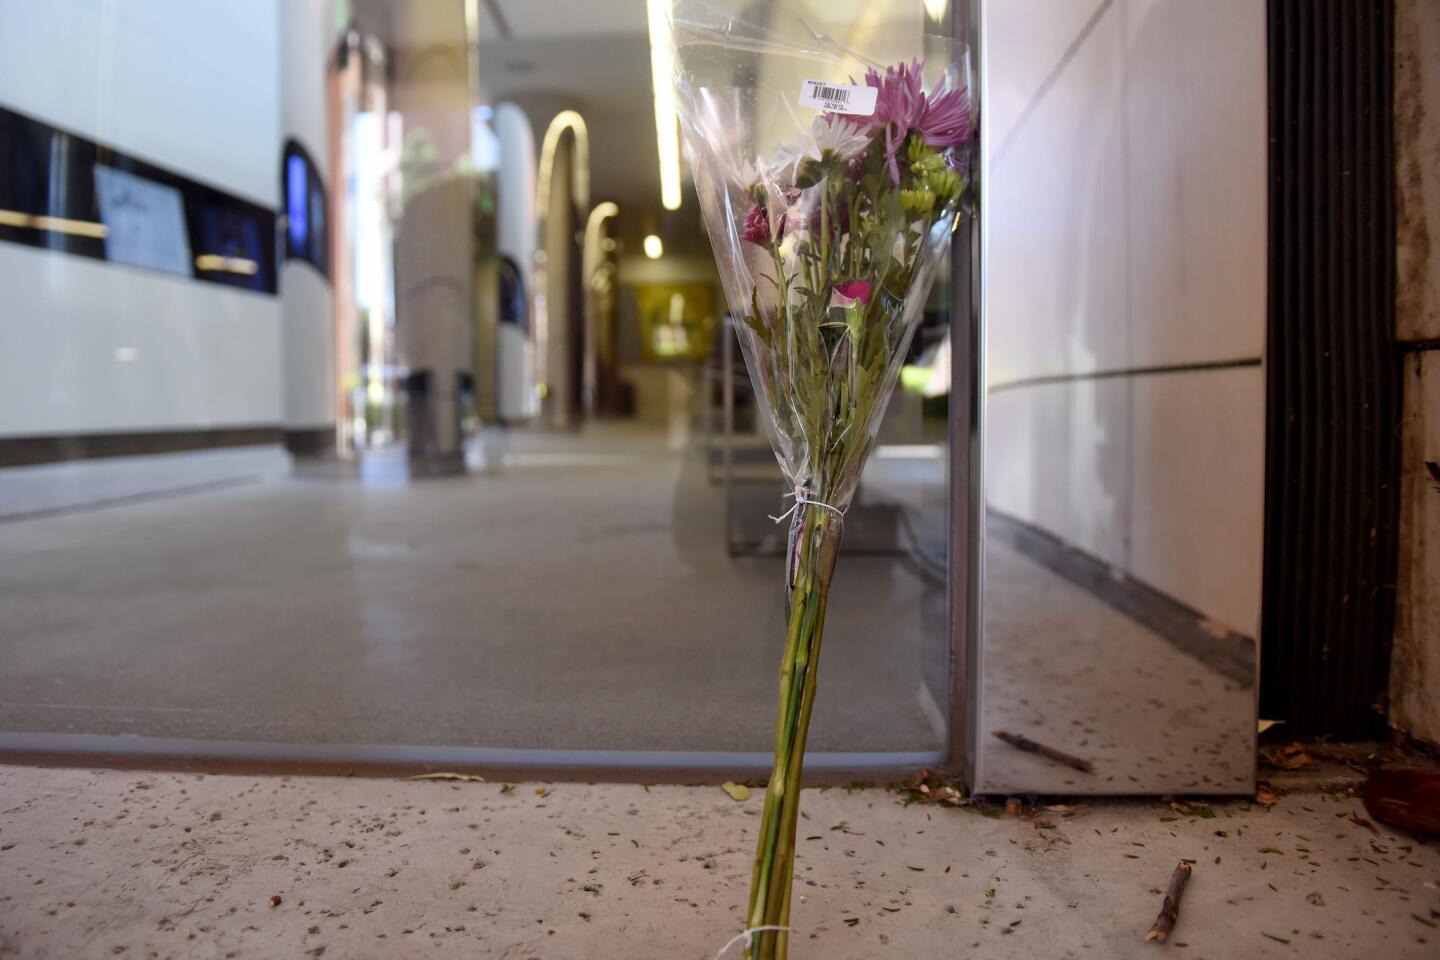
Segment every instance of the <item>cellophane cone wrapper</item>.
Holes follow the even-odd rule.
[[[800,779],[828,595],[844,520],[928,295],[968,196],[973,118],[967,53],[962,43],[923,32],[919,0],[910,16],[866,30],[863,44],[853,23],[825,21],[822,5],[675,0],[667,23],[674,56],[676,102],[685,152],[763,422],[792,497],[785,583],[788,607],[772,775],[765,796],[746,927],[788,926]],[[780,930],[750,936],[747,957],[785,958],[790,937]]]

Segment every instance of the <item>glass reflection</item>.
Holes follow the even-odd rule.
[[[589,763],[573,751],[618,751],[637,763],[768,763],[782,596],[779,470],[759,429],[688,176],[674,193],[659,154],[647,4],[392,2],[199,3],[163,0],[107,17],[104,3],[8,6],[0,18],[0,54],[23,67],[0,80],[0,275],[15,301],[0,323],[17,347],[0,356],[0,603],[0,742],[204,752],[203,741],[232,741],[240,753],[298,744],[317,757],[344,745],[370,748],[439,746]],[[855,762],[936,763],[948,750],[949,283],[940,282],[860,491],[837,584],[811,749]],[[863,31],[920,31],[921,1],[846,2],[825,17]],[[145,216],[117,213],[110,186],[149,198]],[[229,81],[194,97],[195,72],[223,66]],[[144,56],[158,37],[177,47],[169,60]],[[38,139],[15,116],[47,125]],[[11,48],[28,36],[44,55]]]

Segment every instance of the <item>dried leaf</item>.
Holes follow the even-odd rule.
[[[1287,745],[1272,745],[1262,746],[1258,751],[1261,762],[1271,767],[1284,770],[1295,770],[1312,763],[1312,758],[1301,744],[1289,744]]]
[[[407,777],[406,780],[428,780],[474,782],[486,782],[484,777],[478,775],[453,772],[435,772]]]
[[[548,795],[550,791],[545,787],[539,787],[534,790],[535,795],[542,798]]]
[[[1255,796],[1255,802],[1265,807],[1273,806],[1278,800],[1278,796],[1268,782],[1262,781],[1257,785]]]
[[[1262,719],[1258,721],[1258,733],[1262,734],[1273,727],[1284,723],[1286,721],[1280,720],[1268,720]]]
[[[1170,807],[1183,815],[1203,819],[1215,819],[1216,815],[1212,807],[1206,803],[1189,803],[1171,802]]]
[[[731,798],[737,801],[744,801],[749,799],[750,793],[748,787],[743,784],[728,781],[720,786]]]

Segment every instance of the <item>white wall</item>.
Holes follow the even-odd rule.
[[[989,505],[1047,530],[1245,634],[1258,634],[1263,530],[1264,381],[1261,367],[1137,374],[1137,369],[1261,358],[1265,333],[1266,147],[1266,62],[1264,6],[1248,0],[1007,0],[986,5],[987,274],[987,497]]]
[[[533,129],[523,109],[514,103],[505,102],[494,106],[494,128],[499,147],[496,181],[497,248],[500,255],[514,260],[523,279],[527,309],[534,296],[534,259],[538,244],[536,217],[536,144]],[[509,324],[500,326],[496,375],[499,381],[499,414],[504,419],[520,419],[534,414],[537,409],[534,386],[531,338],[534,319],[531,315],[524,332]]]
[[[277,95],[280,99],[282,140],[292,138],[299,140],[307,149],[327,182],[330,175],[328,100],[328,63],[338,41],[335,31],[333,0],[281,0],[278,13],[280,68]]]
[[[284,392],[284,425],[291,430],[334,426],[336,401],[333,287],[311,264],[299,261],[282,261],[279,280],[283,316]],[[281,143],[292,138],[304,146],[319,170],[332,204],[338,196],[332,176],[328,108],[328,61],[336,43],[333,0],[284,0],[279,7]],[[278,177],[278,153],[273,162]]]
[[[0,320],[0,436],[53,435],[277,424],[282,414],[278,306],[275,298],[108,264],[97,260],[0,243],[0,287],[8,298]]]
[[[175,170],[273,208],[277,196],[279,71],[276,23],[278,0],[145,0],[137,3],[100,0],[2,0],[0,14],[0,102],[70,130],[108,143],[149,162]]]
[[[0,244],[0,286],[8,298],[0,320],[0,435],[35,435],[279,423],[282,414],[280,312],[277,298],[10,244]],[[91,0],[6,0],[0,4],[0,103],[273,209],[279,200],[279,87],[276,0],[147,0],[141,4]]]

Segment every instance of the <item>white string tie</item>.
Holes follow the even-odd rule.
[[[825,502],[807,498],[802,495],[803,488],[797,487],[794,492],[783,494],[784,499],[794,498],[795,502],[786,511],[779,515],[768,515],[771,520],[778,524],[782,522],[789,517],[803,504],[812,504],[829,510],[837,514],[843,522],[845,518],[845,511]]]
[[[714,960],[720,960],[738,943],[745,941],[747,950],[750,945],[749,940],[755,933],[770,931],[780,931],[792,933],[796,933],[795,928],[777,925],[764,925],[746,929],[726,943],[716,955]]]

